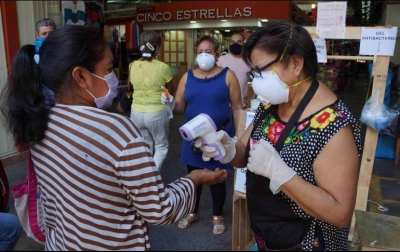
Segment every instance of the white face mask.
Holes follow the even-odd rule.
[[[276,72],[277,68],[284,56],[288,46],[293,34],[293,29],[292,27],[288,43],[285,47],[282,54],[279,59],[277,65],[271,70],[263,71],[259,72],[260,76],[252,79],[252,86],[254,91],[257,95],[257,97],[262,103],[276,105],[288,102],[289,98],[289,88],[294,87],[306,81],[311,78],[311,76],[290,86],[281,80]],[[275,60],[268,64],[269,65],[274,64]],[[263,69],[267,69],[267,65],[261,68]]]
[[[114,72],[115,71],[111,71],[111,73],[104,76],[104,78],[101,77],[88,71],[91,74],[96,77],[106,81],[107,85],[108,85],[109,89],[108,93],[104,96],[97,98],[90,93],[86,88],[86,90],[94,99],[97,108],[103,109],[108,108],[112,105],[113,100],[117,95],[117,89],[119,82],[119,81]]]
[[[283,103],[288,102],[289,96],[289,89],[285,83],[280,79],[276,72],[270,71],[262,71],[260,78],[254,78],[252,82],[252,86],[254,91],[257,95],[258,99],[265,104],[270,104],[275,105]]]
[[[214,66],[215,62],[215,60],[214,55],[207,53],[202,53],[197,56],[196,61],[199,66],[202,70],[208,71],[209,70]]]

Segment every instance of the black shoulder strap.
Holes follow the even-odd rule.
[[[306,107],[316,92],[319,86],[318,81],[314,80],[296,109],[286,125],[279,138],[275,146],[275,148],[279,153],[283,147],[284,142],[295,124],[298,120]],[[246,148],[246,160],[249,156],[250,146],[250,138],[253,132],[258,126],[261,122],[269,113],[275,106],[271,105],[270,107],[261,114],[257,121],[254,121],[253,126],[253,130],[249,138]]]
[[[300,117],[306,107],[316,92],[319,86],[317,80],[314,80],[296,109],[295,110],[293,114],[290,118],[284,129],[280,135],[276,144],[275,143],[275,148],[279,153],[283,147],[285,141],[293,127],[296,123]]]

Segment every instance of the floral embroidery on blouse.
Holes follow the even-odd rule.
[[[307,118],[298,124],[292,129],[284,143],[285,145],[293,143],[297,143],[302,141],[308,138],[309,134],[327,128],[329,124],[334,122],[337,117],[343,118],[347,118],[345,114],[341,110],[340,111],[335,103],[332,107],[327,107],[316,114],[311,116],[311,118]],[[273,144],[275,145],[286,125],[286,123],[281,122],[273,113],[271,116],[266,118],[268,120],[262,122],[262,131]]]

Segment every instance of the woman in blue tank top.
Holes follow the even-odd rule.
[[[180,81],[176,92],[174,114],[180,114],[184,113],[185,123],[202,113],[207,114],[215,123],[217,130],[224,129],[232,138],[235,134],[235,127],[237,123],[234,115],[236,110],[242,110],[240,87],[236,75],[228,68],[222,68],[216,65],[216,57],[219,56],[219,42],[214,38],[210,36],[202,36],[196,41],[195,45],[197,56],[196,60],[199,67],[184,74]],[[187,165],[189,173],[196,169],[209,169],[214,170],[218,168],[223,169],[233,169],[232,165],[221,163],[212,159],[206,162],[202,160],[202,155],[194,152],[190,145],[189,141],[183,140],[181,155],[181,162]],[[213,203],[213,221],[214,225],[213,234],[222,234],[225,230],[224,221],[222,215],[224,202],[226,197],[226,183],[222,183],[210,186]],[[199,203],[202,190],[201,185],[197,189],[197,200],[195,209],[191,214],[179,222],[179,228],[185,228],[198,218]]]

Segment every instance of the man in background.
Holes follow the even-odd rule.
[[[45,18],[38,21],[37,22],[35,27],[36,31],[36,39],[38,39],[41,37],[46,37],[52,32],[55,30],[56,30],[56,25],[51,19]]]
[[[230,45],[229,49],[230,53],[227,54],[220,57],[217,62],[217,65],[221,67],[227,67],[234,72],[239,81],[241,91],[241,95],[243,108],[245,108],[254,97],[255,99],[255,95],[252,89],[248,85],[248,78],[246,74],[250,69],[245,63],[242,58],[241,53],[243,44],[245,39],[243,35],[239,33],[234,33],[230,38]]]
[[[39,58],[39,50],[43,42],[47,37],[50,33],[56,30],[56,24],[51,19],[45,18],[36,22],[35,28],[36,32],[36,39],[32,42],[35,46],[35,52],[34,59],[37,64],[39,64],[40,59]],[[47,95],[46,100],[46,105],[47,105],[49,109],[54,103],[55,95],[53,91],[47,87],[43,85],[43,92]]]

